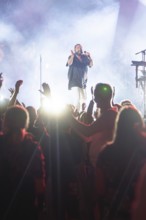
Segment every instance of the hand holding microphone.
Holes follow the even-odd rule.
[[[93,62],[89,52],[85,51],[84,52],[84,56],[85,54],[88,58],[90,63],[89,62],[89,67],[92,67],[93,66]]]
[[[85,55],[89,58],[91,59],[90,54],[89,52],[85,51],[84,50],[84,55]]]

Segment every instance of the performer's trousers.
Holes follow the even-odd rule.
[[[71,91],[72,91],[73,100],[73,104],[78,111],[80,112],[81,110],[82,104],[85,103],[86,103],[87,97],[86,89],[81,88],[77,87],[72,87]]]

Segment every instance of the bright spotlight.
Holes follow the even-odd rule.
[[[42,104],[44,111],[48,112],[49,113],[54,115],[58,115],[62,114],[65,109],[65,105],[66,106],[61,100],[51,98],[49,99],[44,99]]]
[[[146,6],[146,0],[139,0],[140,2],[141,3]]]

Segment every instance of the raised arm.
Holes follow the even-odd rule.
[[[49,98],[51,95],[51,91],[50,87],[47,83],[43,82],[45,83],[42,83],[42,86],[43,90],[39,90],[40,92],[40,93]]]
[[[77,120],[72,116],[71,119],[71,126],[73,130],[74,130],[80,135],[87,137],[89,137],[97,133],[102,132],[112,131],[114,127],[115,120],[117,113],[116,111],[110,110],[106,112],[108,113],[103,114],[105,115],[100,117],[99,116],[98,120],[94,121],[92,124],[88,125],[85,124],[80,122]]]
[[[74,58],[74,54],[72,50],[71,51],[71,55],[69,57],[67,62],[67,66],[68,66],[72,65]]]
[[[85,53],[88,58],[89,62],[88,66],[91,67],[93,66],[93,61],[89,52],[87,52]]]
[[[93,85],[91,88],[91,92],[92,98],[89,104],[87,109],[87,113],[92,116],[93,115],[94,101],[93,89]]]
[[[90,60],[89,67],[92,67],[93,65],[93,61],[90,57]]]
[[[10,88],[9,87],[10,94],[11,92],[11,97],[12,97],[15,90],[16,89]],[[23,105],[25,108],[24,104],[21,104],[18,100],[17,98],[16,100],[16,105]]]
[[[16,105],[17,96],[19,92],[20,86],[22,85],[23,81],[22,80],[18,80],[15,85],[15,89],[13,93],[8,106],[11,106]]]
[[[2,74],[4,73],[0,73],[0,89],[2,86],[3,81],[3,77]]]

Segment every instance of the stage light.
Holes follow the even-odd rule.
[[[141,3],[146,6],[146,0],[139,0],[140,2]]]
[[[65,108],[66,105],[60,100],[53,98],[45,98],[42,103],[42,104],[44,111],[48,112],[49,114],[56,115],[56,116],[60,115],[64,112]]]

